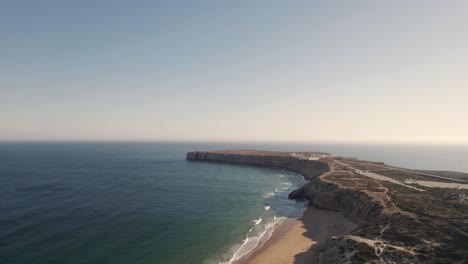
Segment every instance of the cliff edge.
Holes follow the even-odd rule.
[[[312,247],[307,253],[313,255],[314,263],[464,263],[468,263],[468,190],[463,188],[464,184],[458,179],[428,173],[389,166],[382,163],[340,158],[322,153],[306,152],[299,153],[246,150],[231,150],[227,151],[200,151],[187,153],[187,160],[231,163],[280,168],[302,174],[308,182],[288,195],[290,199],[307,199],[313,207],[341,212],[358,226],[350,234],[339,237],[333,237],[322,243]],[[445,184],[455,184],[455,188],[431,188],[412,184],[413,183],[437,179]],[[314,157],[312,161],[307,157]]]
[[[238,150],[234,151],[230,150],[225,150],[221,151],[196,151],[187,153],[187,160],[196,161],[205,161],[248,165],[278,168],[288,170],[297,173],[302,174],[306,180],[310,180],[328,171],[329,167],[327,163],[313,160],[307,160],[301,159],[291,156],[293,153],[289,152],[276,152],[266,151],[244,150]],[[303,151],[302,153],[295,153],[297,155],[306,155]]]

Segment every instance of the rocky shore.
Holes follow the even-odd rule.
[[[327,158],[319,160],[298,159],[295,153],[246,150],[237,151],[204,151],[187,153],[187,160],[231,163],[280,168],[302,174],[308,182],[288,195],[290,199],[306,199],[316,208],[340,212],[358,226],[351,233],[336,237],[331,237],[313,246],[306,252],[296,255],[293,259],[301,259],[301,255],[308,255],[308,261],[315,263],[461,263],[468,260],[468,232],[467,228],[468,210],[466,190],[421,187],[420,191],[387,181],[374,179],[361,175],[359,171],[382,170],[382,164],[363,161],[337,161]],[[405,177],[424,177],[416,171],[400,170],[396,166],[384,171],[389,178],[403,181]],[[313,156],[315,153],[299,153],[303,156]]]

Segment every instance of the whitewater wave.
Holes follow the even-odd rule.
[[[262,218],[260,218],[258,219],[252,220],[255,224],[256,225],[260,224],[262,222]]]
[[[220,264],[231,264],[235,262],[248,254],[253,250],[259,246],[262,246],[271,236],[275,228],[279,226],[287,217],[276,217],[270,222],[264,224],[264,229],[256,235],[249,238],[247,233],[246,238],[241,242],[243,243],[233,248],[232,255],[229,260],[230,261],[220,262]]]
[[[288,217],[299,217],[302,215],[301,204],[297,204],[296,201],[285,199],[284,195],[287,191],[299,186],[304,179],[301,177],[288,182],[289,174],[279,173],[276,176],[283,179],[277,179],[276,186],[272,186],[271,191],[263,193],[263,198],[267,199],[264,204],[264,211],[260,214],[258,219],[253,219],[250,228],[244,235],[243,241],[237,240],[237,244],[231,245],[227,250],[225,249],[223,256],[219,256],[210,263],[225,264],[233,264],[247,257],[255,250],[263,245],[271,236],[276,228]]]

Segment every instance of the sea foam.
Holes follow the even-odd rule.
[[[262,218],[260,218],[258,219],[252,220],[255,224],[256,225],[260,224],[262,222]]]
[[[233,248],[232,252],[233,252],[229,260],[230,261],[220,262],[220,264],[231,264],[235,262],[248,254],[253,250],[259,246],[262,246],[271,236],[275,228],[279,226],[287,217],[275,217],[272,221],[264,224],[262,230],[257,235],[249,237],[246,233],[246,238],[241,242],[243,243]]]

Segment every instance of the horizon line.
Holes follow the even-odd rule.
[[[114,139],[110,140],[102,139],[20,139],[4,140],[0,139],[0,143],[182,143],[223,144],[370,144],[368,145],[377,144],[412,144],[435,145],[446,145],[461,144],[463,145],[468,144],[468,139],[452,140],[408,140],[347,140],[349,141],[343,140],[199,140],[153,139]]]

